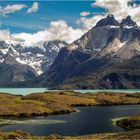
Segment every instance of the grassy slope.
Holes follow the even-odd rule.
[[[119,126],[124,128],[128,130],[140,129],[140,114],[139,114],[132,116],[122,119],[116,121],[116,124]]]
[[[73,107],[73,106],[82,105],[93,105],[97,104],[94,98],[94,95],[89,98],[88,94],[87,96],[84,96],[80,94],[73,94],[72,92],[68,92],[62,93],[63,92],[58,93],[54,92],[56,93],[45,93],[31,94],[27,96],[23,97],[24,96],[17,96],[10,94],[0,94],[0,104],[1,102],[0,109],[0,116],[17,116],[15,117],[33,116],[38,115],[36,116],[42,115],[55,114],[60,113],[58,114],[69,113],[75,111],[76,111]]]
[[[27,100],[22,100],[22,96],[17,96],[9,94],[0,94],[0,116],[27,116],[34,113],[38,114],[42,114],[44,112],[52,112],[47,108],[45,107],[45,103],[39,101]]]
[[[32,94],[25,96],[16,95],[1,93],[0,96],[0,115],[3,116],[13,116],[20,117],[18,116],[25,117],[23,116],[42,115],[47,115],[53,113],[68,113],[76,110],[73,108],[76,106],[101,105],[114,105],[123,104],[121,105],[128,104],[140,104],[140,94],[138,93],[134,94],[116,93],[108,93],[104,92],[95,94],[86,94],[74,93],[73,91],[65,92],[67,91],[63,92],[57,92],[49,93],[51,92],[44,93],[40,93]],[[92,139],[96,140],[96,139],[100,140],[105,139],[113,139],[117,140],[124,139],[140,139],[140,130],[135,130],[135,131],[116,133],[110,133],[94,135],[78,136],[75,137],[67,136],[52,135],[45,137],[37,137],[25,132],[15,131],[8,132],[2,131],[0,131],[0,139],[5,139],[3,140],[10,139],[35,139],[39,140],[46,139],[58,139],[56,138],[63,139]],[[139,128],[137,124],[140,124],[140,115],[130,117],[126,119],[132,122],[128,122],[128,126],[129,126]],[[127,126],[127,125],[123,123],[122,122],[120,126]],[[119,120],[119,121],[124,122],[124,121]]]
[[[135,130],[137,131],[132,131],[116,133],[109,133],[99,134],[91,135],[75,136],[67,136],[55,135],[45,136],[37,137],[39,136],[34,136],[26,132],[17,131],[13,131],[9,132],[0,131],[0,139],[2,140],[15,139],[19,140],[20,139],[37,140],[50,140],[54,139],[53,140],[57,139],[70,140],[78,140],[76,139],[84,140],[82,139],[103,140],[108,139],[112,140],[129,139],[139,139],[140,137],[140,130]]]
[[[105,92],[94,94],[86,94],[74,93],[73,91],[57,92],[53,91],[55,92],[39,93],[32,94],[25,96],[18,96],[10,94],[0,94],[0,116],[14,116],[18,117],[46,115],[53,114],[61,114],[68,113],[76,111],[74,107],[77,106],[82,106],[101,105],[114,105],[123,104],[121,105],[130,104],[140,104],[140,98],[139,94],[134,94],[114,93],[105,93]]]
[[[124,128],[128,130],[140,129],[140,114],[138,114],[133,116],[122,118],[123,119],[118,119],[115,123],[119,126]],[[139,93],[135,93],[137,94],[127,95],[128,96],[138,98],[140,98],[140,94]]]

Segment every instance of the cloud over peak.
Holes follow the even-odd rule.
[[[91,6],[94,8],[99,7],[101,7],[107,10],[106,11],[105,13],[101,13],[96,15],[96,12],[94,15],[94,12],[92,17],[83,17],[81,14],[81,18],[77,21],[78,24],[82,24],[84,29],[88,30],[92,28],[90,27],[93,27],[97,22],[99,20],[105,17],[109,14],[113,14],[118,21],[120,21],[124,18],[129,15],[136,21],[139,26],[140,24],[140,15],[139,17],[140,11],[140,5],[136,5],[133,0],[97,0],[93,2]],[[134,3],[135,4],[130,4],[130,3]]]
[[[137,22],[137,18],[136,18],[140,12],[140,6],[138,6],[130,5],[129,3],[134,1],[130,0],[96,0],[96,1],[93,5],[93,6],[95,5],[106,8],[108,11],[108,13],[110,13],[114,15],[118,20],[122,20],[120,19],[127,17],[125,16],[131,15]]]
[[[42,30],[32,34],[30,33],[24,33],[12,34],[11,36],[17,40],[24,40],[25,47],[26,46],[35,46],[39,43],[44,41],[57,40],[62,40],[68,42],[66,43],[70,43],[72,42],[76,39],[81,37],[83,35],[83,31],[82,30],[77,28],[78,29],[75,29],[67,24],[66,22],[62,20],[57,20],[59,21],[53,21],[51,22],[49,27],[44,30]]]
[[[46,25],[42,28],[37,29],[35,33],[25,33],[25,31],[24,30],[20,33],[12,33],[11,34],[9,30],[0,30],[0,40],[7,40],[12,39],[20,41],[26,46],[37,46],[37,44],[44,41],[57,40],[62,40],[68,42],[66,43],[70,43],[79,38],[86,32],[92,28],[100,19],[104,18],[109,14],[113,14],[118,21],[120,21],[124,18],[129,15],[131,15],[134,20],[140,25],[140,15],[139,17],[140,10],[140,6],[135,4],[130,3],[133,1],[129,0],[96,0],[91,5],[93,8],[102,7],[107,10],[104,11],[104,10],[100,12],[95,9],[95,12],[89,11],[86,8],[84,12],[78,13],[81,17],[77,20],[77,24],[81,25],[75,28],[70,25],[67,24],[67,22],[61,19],[61,20],[54,21],[50,21],[48,26],[46,29]],[[26,11],[26,15],[28,13],[39,12],[35,14],[39,14],[40,10],[38,11],[39,6],[39,2],[35,2],[31,4],[31,8],[28,4],[19,4],[8,5],[4,7],[0,7],[0,15],[6,15],[20,10],[26,7],[27,13]],[[16,25],[18,27],[20,27],[24,26],[24,29],[27,28],[32,28],[36,29],[38,25],[39,26],[43,27],[43,24],[36,24],[34,27],[34,24],[29,24],[29,27],[24,24],[20,23],[21,25],[19,26],[17,22]],[[28,16],[32,16],[32,14],[28,14]],[[41,9],[42,8],[41,6],[43,5],[40,5]],[[12,22],[9,24],[12,25]]]

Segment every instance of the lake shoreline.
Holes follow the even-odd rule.
[[[5,107],[5,110],[1,111],[0,113],[0,117],[9,118],[17,118],[24,118],[42,116],[55,115],[64,114],[68,114],[73,112],[77,112],[76,107],[96,106],[108,106],[127,105],[139,105],[140,103],[140,94],[138,93],[132,93],[134,94],[127,93],[123,93],[103,92],[93,94],[89,93],[83,94],[77,92],[71,91],[53,91],[53,92],[33,93],[28,95],[22,96],[24,95],[17,95],[6,93],[0,93],[1,103],[2,101],[2,106]],[[34,105],[38,106],[43,109],[39,110],[35,108],[38,111],[34,111]],[[11,101],[11,106],[5,106],[6,102],[10,103]],[[31,105],[31,107],[27,106],[28,107],[24,108],[24,104],[27,104],[28,102],[28,105]],[[12,107],[14,107],[15,111],[15,113],[11,111]],[[16,106],[16,104],[17,100],[19,102]],[[6,107],[8,110],[6,114]],[[29,111],[29,108],[33,109]],[[59,106],[57,107],[57,109],[55,105]],[[22,108],[25,110],[20,110]],[[57,98],[58,100],[54,99]],[[26,113],[26,108],[27,110],[27,112]],[[11,100],[12,97],[12,102]]]
[[[39,93],[31,94],[25,96],[9,94],[5,93],[0,93],[0,99],[1,103],[0,110],[1,108],[0,117],[2,118],[6,118],[4,119],[10,118],[14,118],[12,119],[19,118],[30,118],[40,116],[56,115],[67,114],[77,111],[76,107],[100,106],[104,106],[133,105],[139,105],[140,103],[140,93],[136,93],[132,94],[128,93],[116,93],[116,94],[109,92],[102,92],[94,94],[89,93],[83,94],[77,92],[69,91],[63,91],[59,92],[54,92],[52,95],[52,92]],[[108,135],[112,136],[113,134],[112,132]],[[97,134],[97,137],[101,135],[103,134]],[[9,106],[5,104],[8,102]],[[106,135],[107,136],[108,134],[103,135],[105,136]],[[12,110],[14,110],[13,114]],[[95,133],[93,137],[95,137]],[[7,133],[5,132],[4,132],[2,133]],[[65,137],[64,137],[62,138],[67,138]]]
[[[121,89],[117,89],[111,90],[112,89],[108,90],[101,90],[103,89],[99,90],[95,90],[97,89],[91,90],[92,89],[84,90],[79,90],[81,89],[73,90],[50,90],[46,88],[0,88],[0,93],[8,93],[16,95],[24,95],[22,96],[27,95],[34,93],[53,92],[51,93],[56,92],[61,92],[65,91],[72,92],[77,92],[83,94],[91,93],[106,92],[111,92],[115,93],[119,92],[120,94],[120,92],[125,93],[131,93],[129,94],[133,93],[137,93],[138,92],[139,94],[140,90],[138,89],[128,89],[130,90],[126,89],[123,89],[119,90]]]
[[[0,138],[1,140],[18,139],[25,139],[36,140],[34,139],[41,140],[52,140],[50,139],[54,140],[58,139],[65,140],[76,140],[80,139],[81,140],[81,139],[96,140],[103,140],[108,139],[112,140],[113,138],[113,140],[128,139],[139,139],[140,137],[140,130],[130,131],[125,132],[111,133],[108,132],[108,133],[93,134],[77,136],[65,136],[56,134],[52,134],[47,136],[35,136],[27,132],[23,132],[18,130],[12,131],[1,131],[0,129]]]
[[[116,125],[123,128],[123,129],[130,130],[140,129],[140,111],[139,114],[134,115],[121,118],[116,119],[115,121]]]

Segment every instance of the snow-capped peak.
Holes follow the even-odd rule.
[[[11,59],[15,61],[10,63],[20,63],[22,65],[27,65],[31,67],[36,71],[37,75],[40,75],[45,70],[49,68],[49,67],[53,62],[59,51],[62,47],[66,47],[67,45],[68,44],[62,41],[58,41],[44,42],[41,43],[42,46],[38,47],[37,46],[25,47],[22,42],[11,40],[8,40],[0,42],[0,63],[8,63],[9,65],[10,61],[11,60],[7,60],[13,58]],[[7,57],[10,56],[10,58]]]

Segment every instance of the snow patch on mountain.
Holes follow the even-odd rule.
[[[16,61],[21,64],[26,65],[28,65],[34,69],[39,76],[41,73],[43,73],[43,71],[41,67],[42,60],[38,59],[39,60],[35,60],[34,58],[27,59],[23,59],[18,57],[17,59],[16,57]]]
[[[123,26],[123,28],[127,29],[131,29],[136,27],[134,26]]]
[[[5,42],[0,42],[0,63],[18,63],[22,65],[27,65],[31,67],[36,71],[37,75],[40,75],[44,70],[48,69],[53,62],[59,51],[62,47],[66,47],[67,45],[67,43],[57,40],[59,41],[52,41],[43,43],[43,47],[24,47],[21,43],[19,44],[18,42],[10,40],[6,40]],[[8,60],[9,59],[11,60]]]
[[[119,28],[119,26],[109,26],[109,28]]]

